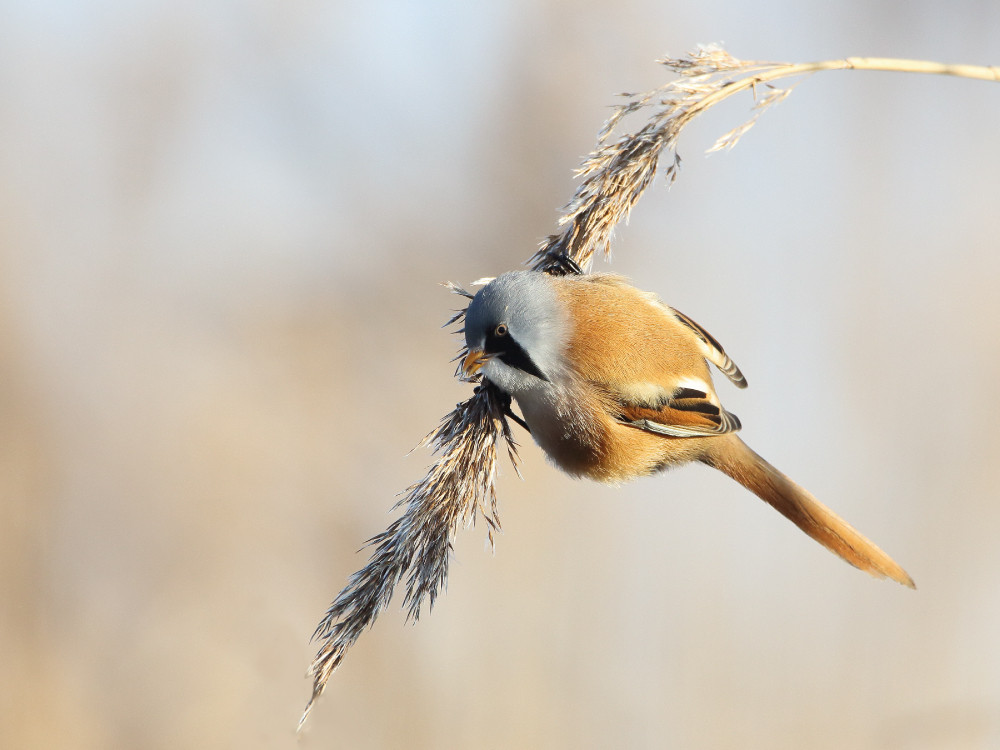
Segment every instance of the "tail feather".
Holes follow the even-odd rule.
[[[753,451],[735,435],[712,440],[712,449],[701,461],[728,475],[769,504],[798,526],[802,531],[850,564],[876,577],[886,577],[911,588],[916,588],[912,578],[889,556],[832,511]]]

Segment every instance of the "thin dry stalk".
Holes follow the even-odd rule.
[[[858,57],[800,64],[737,60],[718,46],[702,47],[688,57],[663,59],[658,61],[680,77],[662,87],[642,94],[623,94],[627,101],[617,107],[598,135],[598,146],[576,172],[583,179],[559,220],[560,231],[546,239],[530,262],[533,269],[559,273],[568,257],[585,271],[589,269],[596,251],[609,256],[613,229],[629,216],[630,211],[655,176],[660,158],[665,153],[670,160],[663,172],[671,184],[676,179],[681,160],[676,148],[682,130],[696,117],[718,103],[740,92],[752,90],[756,101],[751,119],[720,137],[709,151],[730,150],[757,120],[764,110],[788,97],[793,87],[777,88],[772,82],[828,70],[864,70],[946,75],[1000,82],[1000,67],[943,64],[916,60]],[[611,144],[609,140],[625,116],[649,109],[647,123],[635,133],[624,135]]]
[[[611,236],[655,177],[662,153],[670,158],[664,173],[672,183],[681,164],[676,145],[682,131],[696,116],[734,94],[751,89],[756,98],[753,116],[747,122],[722,136],[710,150],[731,149],[765,109],[784,99],[792,89],[775,87],[771,82],[826,70],[873,70],[946,75],[1000,81],[1000,68],[877,58],[852,58],[803,64],[738,61],[719,47],[705,47],[684,58],[659,61],[680,77],[665,86],[644,94],[626,94],[628,101],[617,108],[599,133],[598,144],[576,173],[583,179],[559,220],[560,231],[547,239],[528,263],[535,269],[558,275],[588,271],[597,250],[609,255]],[[446,581],[452,541],[460,523],[470,525],[480,513],[487,521],[491,543],[499,524],[495,486],[498,445],[504,444],[516,468],[516,447],[507,421],[510,399],[485,381],[468,400],[460,404],[425,441],[439,457],[423,480],[410,487],[397,505],[404,508],[403,515],[367,544],[375,548],[366,566],[353,575],[329,608],[313,637],[323,642],[309,672],[314,679],[313,691],[299,727],[349,648],[387,606],[397,583],[406,578],[405,606],[410,620],[417,620],[425,598],[431,607]],[[608,142],[625,116],[649,109],[647,121],[638,131]],[[452,290],[466,297],[472,296],[452,284]],[[465,314],[461,311],[450,322],[460,322]]]

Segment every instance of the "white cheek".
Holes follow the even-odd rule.
[[[535,377],[508,365],[495,358],[488,361],[481,370],[485,376],[502,390],[518,398],[542,388],[547,384]]]
[[[515,394],[518,383],[518,371],[496,358],[487,361],[482,368],[483,375],[492,382],[506,392]]]

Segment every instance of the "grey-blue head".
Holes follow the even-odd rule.
[[[463,366],[467,376],[482,370],[484,375],[501,388],[515,395],[523,389],[538,385],[538,381],[550,381],[561,372],[562,353],[565,343],[566,321],[555,286],[556,280],[543,272],[517,271],[504,274],[492,280],[477,293],[467,309],[465,319],[465,335],[469,353]]]

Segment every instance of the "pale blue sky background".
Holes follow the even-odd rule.
[[[613,266],[707,326],[749,376],[746,393],[719,384],[723,402],[743,419],[745,440],[892,553],[918,581],[917,593],[872,581],[834,559],[725,477],[694,467],[615,489],[565,479],[524,439],[524,481],[501,480],[504,532],[495,557],[483,553],[483,528],[460,534],[449,590],[430,617],[407,629],[396,605],[346,659],[299,741],[292,732],[307,695],[308,637],[329,601],[364,559],[355,549],[388,524],[394,496],[424,472],[427,454],[405,455],[469,389],[450,378],[457,341],[439,328],[457,303],[437,283],[469,281],[518,266],[548,233],[617,91],[649,89],[667,80],[653,59],[719,41],[738,58],[799,61],[863,54],[1000,65],[1000,4],[985,2],[574,2],[108,2],[0,2],[0,488],[0,651],[0,744],[12,747],[377,747],[992,748],[1000,744],[1000,560],[995,418],[1000,408],[1000,268],[998,208],[1000,85],[983,82],[856,72],[827,73],[805,81],[730,153],[703,157],[715,138],[747,117],[749,100],[730,102],[692,127],[680,145],[685,164],[675,187],[654,186],[618,235]]]

